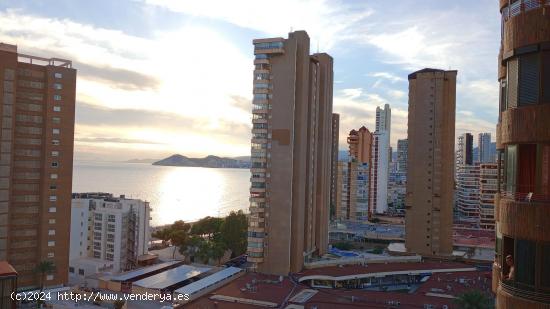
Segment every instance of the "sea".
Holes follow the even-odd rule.
[[[248,204],[250,181],[250,169],[183,167],[156,166],[146,163],[105,162],[89,161],[75,161],[73,172],[73,192],[77,193],[88,192],[105,192],[112,193],[116,196],[124,195],[128,198],[136,198],[148,201],[152,209],[150,226],[157,226],[170,224],[177,220],[189,222],[195,221],[207,216],[224,216],[233,211],[242,210],[248,212]]]

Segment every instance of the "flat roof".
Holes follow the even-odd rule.
[[[465,272],[443,273],[436,273],[428,277],[417,289],[413,289],[408,293],[389,291],[378,291],[355,289],[314,289],[315,293],[311,293],[312,288],[301,284],[296,286],[288,277],[284,277],[283,282],[278,282],[278,277],[254,273],[247,273],[234,281],[185,305],[186,309],[216,308],[223,309],[252,309],[260,307],[252,303],[253,300],[281,305],[286,299],[289,305],[300,306],[308,308],[316,307],[320,309],[332,308],[345,309],[368,308],[386,308],[399,302],[398,308],[405,309],[422,308],[424,304],[440,308],[446,305],[450,309],[460,309],[451,299],[464,292],[473,289],[480,291],[488,296],[494,297],[491,288],[491,271],[467,271]],[[254,289],[247,288],[254,285]]]
[[[160,270],[178,263],[181,263],[181,261],[169,261],[162,263],[153,265],[145,267],[135,270],[124,273],[110,278],[111,281],[125,281],[156,271]]]
[[[191,295],[197,292],[237,274],[245,270],[235,267],[229,267],[220,271],[185,286],[174,291],[177,293]]]
[[[212,269],[211,268],[203,267],[200,268],[188,265],[182,265],[175,268],[170,269],[152,276],[142,279],[133,283],[135,285],[140,286],[145,288],[160,289],[164,289],[184,281],[195,277]]]

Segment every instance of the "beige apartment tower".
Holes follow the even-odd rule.
[[[454,174],[455,108],[456,90],[456,79],[457,71],[448,71],[433,69],[424,69],[408,75],[409,85],[408,134],[407,189],[405,204],[406,210],[406,245],[407,251],[428,256],[446,256],[452,254],[452,222]]]
[[[33,270],[40,261],[52,261],[55,265],[55,271],[44,276],[44,286],[66,285],[68,276],[69,240],[71,201],[75,100],[76,70],[71,68],[71,61],[53,58],[51,59],[19,54],[16,46],[0,43],[0,97],[1,113],[0,176],[0,260],[7,260],[18,271],[18,287],[38,287],[41,275]]]
[[[334,211],[334,213],[331,212],[331,217],[335,216],[335,209],[337,201],[337,182],[338,166],[339,144],[339,129],[340,115],[333,112],[332,117],[332,137],[331,144],[332,142],[331,167],[331,190],[330,203],[331,211]]]
[[[351,130],[348,136],[347,141],[349,148],[349,157],[355,158],[358,162],[371,164],[371,160],[373,139],[373,135],[364,125],[360,129],[356,130],[355,129]]]
[[[251,169],[250,214],[248,236],[248,258],[257,272],[282,275],[302,270],[304,263],[312,256],[326,254],[328,247],[328,231],[331,183],[332,145],[332,110],[333,60],[327,53],[309,55],[310,40],[305,30],[289,33],[288,39],[281,38],[259,39],[253,41],[255,57],[252,142],[251,140]]]

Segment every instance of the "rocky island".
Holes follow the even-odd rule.
[[[247,160],[241,156],[237,159],[220,157],[212,155],[207,156],[203,158],[191,158],[178,154],[174,154],[174,155],[158,161],[152,163],[152,165],[165,166],[174,166],[197,167],[220,168],[250,168],[251,164],[249,159]]]

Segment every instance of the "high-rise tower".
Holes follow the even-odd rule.
[[[7,260],[18,271],[18,287],[38,287],[42,275],[35,272],[36,265],[43,261],[52,261],[56,270],[45,275],[43,285],[50,286],[66,284],[68,277],[70,220],[72,181],[75,99],[76,71],[69,60],[31,56],[18,53],[16,46],[0,43],[0,103],[1,107],[0,184],[0,260]]]
[[[408,251],[424,255],[452,255],[452,215],[454,187],[454,181],[453,162],[454,154],[456,79],[457,71],[448,71],[433,69],[424,69],[409,75],[408,147],[406,210],[406,247]]]
[[[496,254],[493,272],[493,286],[497,296],[497,308],[550,308],[550,92],[550,26],[549,7],[547,1],[520,0],[513,1],[500,0],[501,23],[501,43],[498,61],[498,79],[500,83],[500,104],[496,138],[498,153],[498,161],[503,171],[499,175],[501,185],[495,201],[496,233]]]
[[[309,54],[310,40],[305,30],[289,33],[288,39],[280,38],[258,39],[253,41],[255,57],[252,142],[251,147],[252,172],[250,195],[250,213],[248,236],[248,258],[258,272],[281,275],[300,271],[305,261],[313,255],[324,255],[328,249],[328,229],[331,179],[332,131],[332,110],[333,60],[327,53]]]
[[[390,157],[390,143],[391,121],[391,110],[389,104],[385,104],[384,109],[377,107],[376,112],[376,130],[373,135],[373,144],[372,149],[370,186],[369,205],[371,212],[380,214],[387,212],[388,208],[387,199],[388,180]]]

